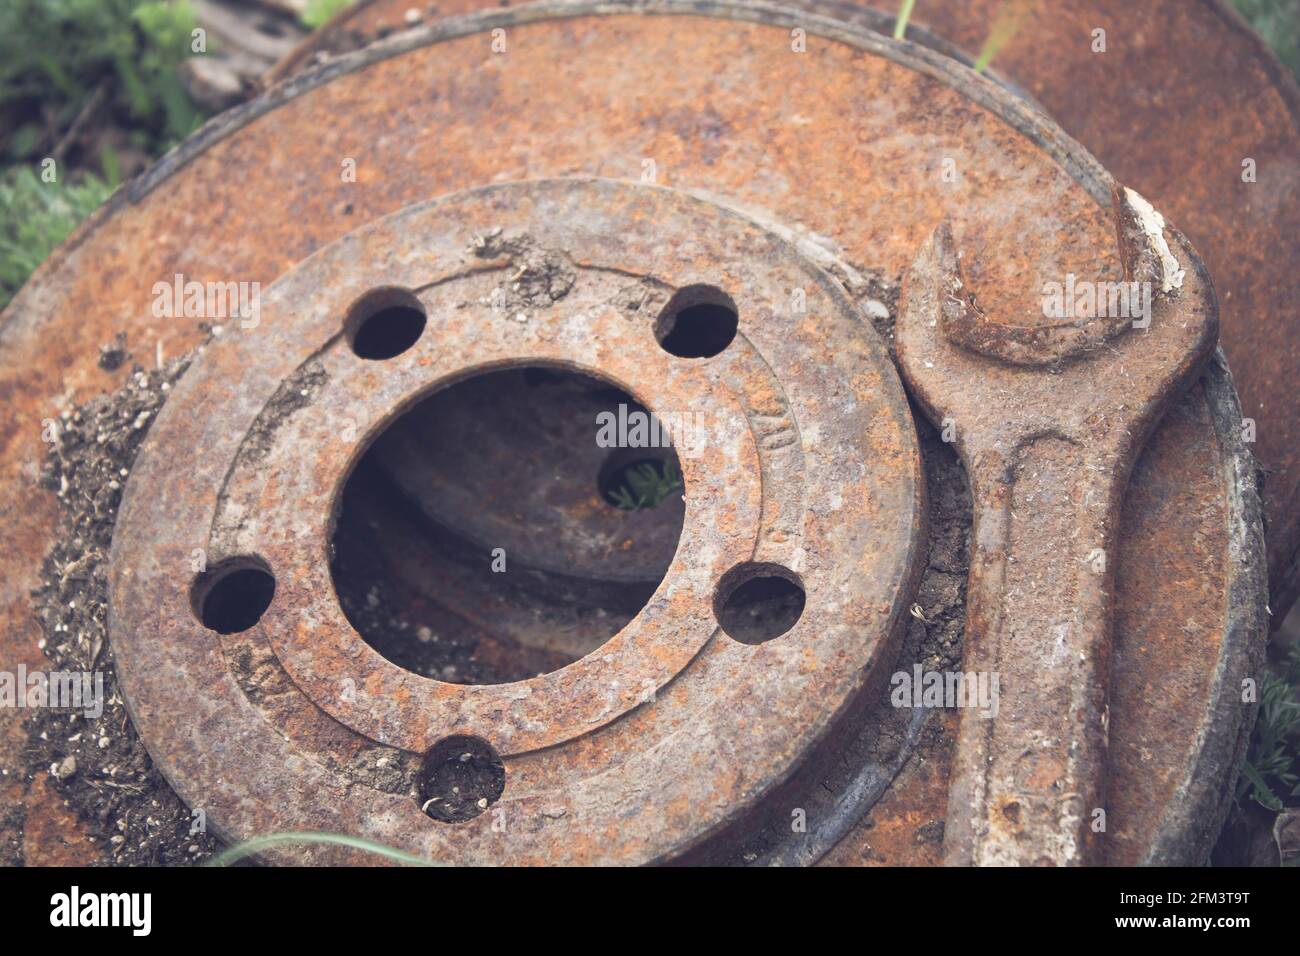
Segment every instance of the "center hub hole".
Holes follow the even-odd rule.
[[[600,436],[602,419],[649,412],[624,390],[592,376],[559,367],[539,365],[478,374],[435,392],[398,417],[366,450],[344,485],[333,539],[332,576],[343,612],[363,639],[390,661],[417,674],[452,683],[493,684],[526,679],[561,668],[595,650],[633,619],[658,587],[672,561],[682,529],[684,507],[680,460],[672,447],[612,447]]]

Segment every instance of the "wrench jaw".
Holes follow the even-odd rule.
[[[1137,317],[1128,314],[1063,325],[1037,315],[1037,325],[1008,326],[984,316],[964,278],[952,223],[943,221],[923,245],[908,276],[896,333],[899,362],[910,391],[930,419],[955,443],[970,480],[974,510],[964,667],[967,674],[997,676],[1000,698],[995,717],[971,708],[962,711],[950,790],[944,856],[949,865],[1077,865],[1103,862],[1108,686],[1115,546],[1122,496],[1141,448],[1167,403],[1199,374],[1217,339],[1217,308],[1211,284],[1191,246],[1134,192],[1115,191],[1115,214],[1126,282],[1148,283],[1153,307]]]
[[[1183,238],[1168,227],[1161,215],[1136,191],[1116,185],[1112,190],[1112,209],[1123,276],[1115,295],[1121,307],[1101,310],[1101,314],[1044,322],[1041,316],[1031,317],[1031,321],[1012,324],[990,319],[964,284],[960,264],[961,257],[953,237],[951,219],[942,220],[932,236],[933,256],[949,287],[940,312],[940,327],[945,339],[968,350],[1018,367],[1055,369],[1100,348],[1135,325],[1133,313],[1144,307],[1148,309],[1157,298],[1168,298],[1181,288],[1188,270],[1179,263],[1198,259]],[[1217,341],[1217,307],[1213,311],[1212,337]],[[1182,258],[1174,252],[1181,247]]]

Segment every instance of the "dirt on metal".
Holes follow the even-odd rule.
[[[102,674],[102,713],[48,708],[31,711],[22,768],[29,782],[45,776],[51,799],[63,801],[86,826],[95,849],[114,865],[163,865],[201,862],[218,847],[155,768],[129,718],[118,690],[111,643],[108,639],[108,554],[122,491],[143,438],[173,384],[189,365],[188,356],[159,369],[132,368],[126,386],[116,394],[100,397],[53,420],[50,453],[40,481],[61,503],[61,518],[54,547],[43,562],[41,587],[31,595],[44,633],[42,643],[49,670]]]

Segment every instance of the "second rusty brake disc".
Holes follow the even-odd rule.
[[[882,688],[891,671],[927,661],[896,657],[901,630],[926,626],[913,614],[923,520],[916,441],[897,378],[868,324],[940,220],[951,218],[966,278],[991,316],[1035,309],[1044,281],[1120,277],[1110,200],[1114,180],[1039,113],[946,57],[823,17],[755,3],[546,4],[444,21],[324,64],[218,119],[122,193],[35,276],[6,313],[5,383],[16,397],[95,388],[65,324],[85,316],[138,342],[192,348],[200,335],[151,315],[149,294],[159,279],[265,282],[262,321],[211,344],[176,387],[133,472],[113,543],[111,629],[123,686],[139,731],[175,789],[229,839],[273,829],[325,828],[371,836],[443,860],[524,862],[707,859],[784,862],[937,862],[945,811],[955,715],[891,709]],[[675,559],[647,607],[605,645],[558,670],[519,682],[465,686],[414,675],[376,653],[349,627],[330,581],[329,533],[344,481],[368,441],[419,398],[472,372],[534,363],[588,372],[660,412],[704,410],[715,440],[699,459],[684,459],[686,509]],[[1117,561],[1103,858],[1110,862],[1196,861],[1212,840],[1251,713],[1237,698],[1263,620],[1258,509],[1227,369],[1216,359],[1154,432],[1124,503]],[[474,245],[498,227],[572,263],[573,289],[523,320],[491,308],[492,290],[513,262]],[[732,642],[713,619],[722,592],[759,570],[800,585],[807,605],[793,630],[759,645]],[[456,824],[430,819],[411,789],[430,759],[499,756],[505,782],[492,811]],[[740,321],[737,339],[714,358],[681,360],[660,349],[653,326],[676,293],[702,285],[732,300]],[[256,627],[230,636],[202,626],[202,604],[215,576],[235,569],[275,577],[275,596]],[[352,324],[370,303],[398,301],[426,317],[418,344],[384,363],[357,359]],[[30,579],[47,512],[19,510],[0,558],[13,581]],[[7,470],[0,491],[12,503],[31,493]],[[344,851],[302,850],[284,857],[333,861]],[[807,831],[790,830],[792,807],[807,815]],[[791,308],[795,288],[808,294],[806,313]],[[791,49],[794,28],[807,31],[805,51]]]

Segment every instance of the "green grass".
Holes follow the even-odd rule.
[[[974,64],[974,69],[978,72],[983,72],[1002,48],[1014,39],[1025,21],[1037,6],[1038,0],[1005,0],[992,23],[988,34]]]
[[[76,183],[45,183],[31,167],[19,167],[0,174],[0,309],[4,306],[42,261],[92,212],[111,194],[113,186],[94,175],[85,175]]]
[[[0,170],[0,307],[4,306],[36,267],[112,192],[119,180],[117,154],[93,134],[106,130],[116,133],[133,149],[153,158],[195,130],[205,117],[190,101],[176,70],[190,54],[195,19],[187,0],[0,0],[0,128],[0,154],[7,166]],[[56,182],[45,182],[39,174],[46,158],[56,158]],[[80,128],[92,145],[77,152],[73,128]]]
[[[656,507],[674,494],[680,494],[684,487],[682,477],[675,462],[666,461],[661,463],[644,462],[628,469],[622,476],[622,481],[607,493],[610,502],[621,509],[632,511]]]
[[[204,117],[191,102],[177,74],[177,66],[190,55],[194,16],[186,0],[5,0],[0,6],[0,109],[18,114],[20,123],[5,142],[9,162],[27,162],[40,157],[31,152],[39,145],[45,155],[54,145],[39,142],[47,116],[58,130],[66,130],[85,108],[110,114],[129,127],[137,146],[155,155],[196,129]]]
[[[357,0],[308,0],[307,6],[300,18],[301,22],[310,29],[318,29],[344,9],[352,5]]]
[[[894,39],[901,39],[905,38],[907,25],[910,19],[915,4],[915,0],[902,0],[898,14],[896,18],[895,27],[893,35]]]
[[[1235,0],[1235,7],[1274,51],[1282,62],[1300,77],[1300,0]]]
[[[360,850],[404,864],[425,867],[439,865],[430,860],[412,855],[380,843],[344,834],[312,831],[296,831],[270,834],[252,838],[229,848],[211,859],[207,866],[224,867],[277,846],[300,844],[338,845]]]
[[[1237,799],[1251,799],[1271,810],[1280,811],[1286,806],[1295,805],[1300,797],[1300,673],[1300,645],[1292,647],[1282,666],[1276,671],[1266,671],[1260,682],[1260,707],[1245,765],[1237,785]]]

